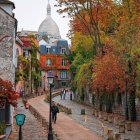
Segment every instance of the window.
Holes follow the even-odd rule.
[[[49,55],[50,51],[50,48],[46,48],[46,51]]]
[[[67,72],[64,70],[62,70],[61,73],[61,78],[64,79],[67,77]]]
[[[64,48],[61,49],[61,54],[64,54],[66,51],[66,49]]]
[[[62,66],[66,66],[66,60],[64,59],[62,59]]]
[[[51,64],[51,60],[49,59],[47,59],[46,63],[49,67]]]
[[[61,82],[62,87],[63,86],[66,86],[66,82]]]
[[[29,57],[29,53],[26,49],[23,53],[23,55],[26,59],[27,58]]]

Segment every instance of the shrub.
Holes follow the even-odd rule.
[[[0,122],[0,135],[3,135],[5,131],[6,126],[4,122]]]

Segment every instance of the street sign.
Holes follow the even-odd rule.
[[[16,117],[16,122],[18,126],[20,126],[24,125],[24,123],[26,116],[23,114],[17,114]]]

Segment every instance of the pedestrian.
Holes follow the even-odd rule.
[[[65,100],[66,93],[66,89],[64,87],[63,92],[63,99]]]
[[[51,110],[52,112],[52,120],[55,124],[56,123],[57,117],[57,113],[59,113],[59,109],[57,105],[58,104],[53,103]]]
[[[64,90],[61,90],[60,95],[62,101],[63,91]]]

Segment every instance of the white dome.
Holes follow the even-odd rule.
[[[48,36],[55,39],[60,38],[60,32],[58,27],[55,21],[52,19],[51,14],[51,7],[49,3],[49,2],[48,0],[47,11],[47,16],[45,20],[40,24],[38,32],[40,33],[38,34],[45,34],[50,35]]]
[[[47,18],[40,24],[38,32],[41,33],[46,33],[51,36],[56,36],[60,37],[60,32],[58,27],[54,20],[50,17],[52,16],[47,16]]]

